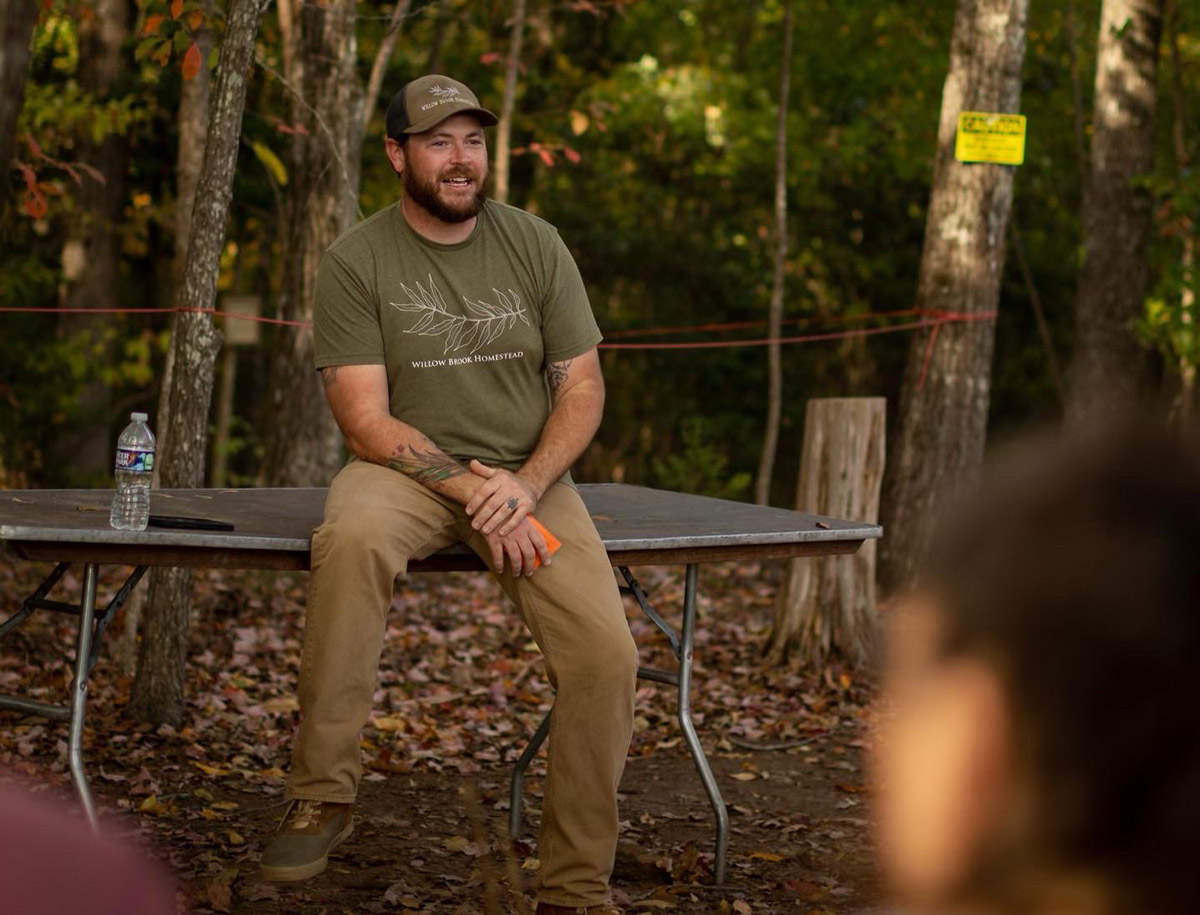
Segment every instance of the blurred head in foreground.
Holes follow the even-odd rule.
[[[1200,913],[1200,876],[1194,859],[1200,836],[1200,454],[1197,442],[1146,424],[1128,424],[1082,440],[1041,441],[1012,456],[972,503],[946,525],[922,585],[895,613],[876,764],[882,856],[900,901],[924,911],[1080,915]]]

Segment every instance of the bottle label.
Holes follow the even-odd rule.
[[[151,451],[139,451],[123,449],[117,449],[115,467],[116,471],[143,472],[149,472],[153,471],[155,453]]]

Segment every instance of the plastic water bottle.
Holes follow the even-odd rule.
[[[131,421],[122,432],[118,440],[115,465],[117,489],[110,511],[110,524],[114,529],[140,531],[147,528],[150,506],[149,491],[155,456],[155,439],[146,422],[148,414],[135,412],[130,417]]]

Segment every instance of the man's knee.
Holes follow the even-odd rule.
[[[558,673],[560,679],[570,679],[579,685],[606,684],[628,684],[631,690],[635,683],[639,662],[636,644],[622,618],[622,626],[597,627],[587,638],[584,650],[578,652],[567,666],[560,665]]]
[[[403,559],[391,556],[396,551],[389,546],[396,533],[390,527],[386,513],[367,510],[339,514],[336,518],[326,520],[316,531],[313,538],[313,568],[331,563],[350,563],[355,566],[395,566],[398,561],[403,566]]]

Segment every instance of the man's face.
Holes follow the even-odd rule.
[[[464,222],[476,216],[485,201],[488,172],[487,152],[482,126],[474,115],[460,114],[447,119],[425,133],[411,135],[402,147],[390,138],[387,142],[388,157],[402,178],[406,197],[437,219],[452,224]]]

